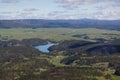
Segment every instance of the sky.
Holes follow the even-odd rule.
[[[120,19],[120,0],[0,0],[0,20],[9,19],[92,19],[109,20],[116,20]]]

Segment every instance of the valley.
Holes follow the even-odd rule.
[[[120,78],[119,74],[120,58],[120,32],[115,30],[107,30],[91,28],[76,29],[68,28],[38,28],[34,29],[28,28],[12,28],[8,29],[0,29],[0,74],[1,72],[0,79],[3,80],[24,80],[22,79],[31,80],[119,80]],[[37,46],[50,44],[53,43],[59,43],[58,45],[54,45],[48,48],[50,52],[48,53],[44,52],[32,47]]]

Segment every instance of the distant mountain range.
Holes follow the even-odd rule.
[[[120,30],[120,20],[101,20],[89,19],[85,19],[69,20],[53,20],[37,19],[23,19],[19,20],[0,20],[0,28],[93,28],[104,29],[119,30]]]

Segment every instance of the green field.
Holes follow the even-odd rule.
[[[15,39],[19,40],[33,38],[49,39],[57,41],[64,40],[77,39],[79,40],[84,39],[85,36],[87,36],[87,39],[101,38],[108,39],[120,38],[120,31],[109,30],[105,30],[92,28],[80,29],[64,28],[39,28],[35,29],[27,28],[13,28],[9,29],[0,29],[0,40],[6,40]],[[74,37],[74,35],[79,35],[76,37]]]

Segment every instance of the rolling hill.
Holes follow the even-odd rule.
[[[32,29],[37,28],[44,28],[42,27],[47,28],[61,28],[59,27],[66,28],[94,28],[105,29],[120,30],[120,20],[100,20],[90,19],[86,19],[70,20],[53,20],[37,19],[22,19],[24,20],[20,19],[22,20],[0,20],[0,28],[34,28]]]

